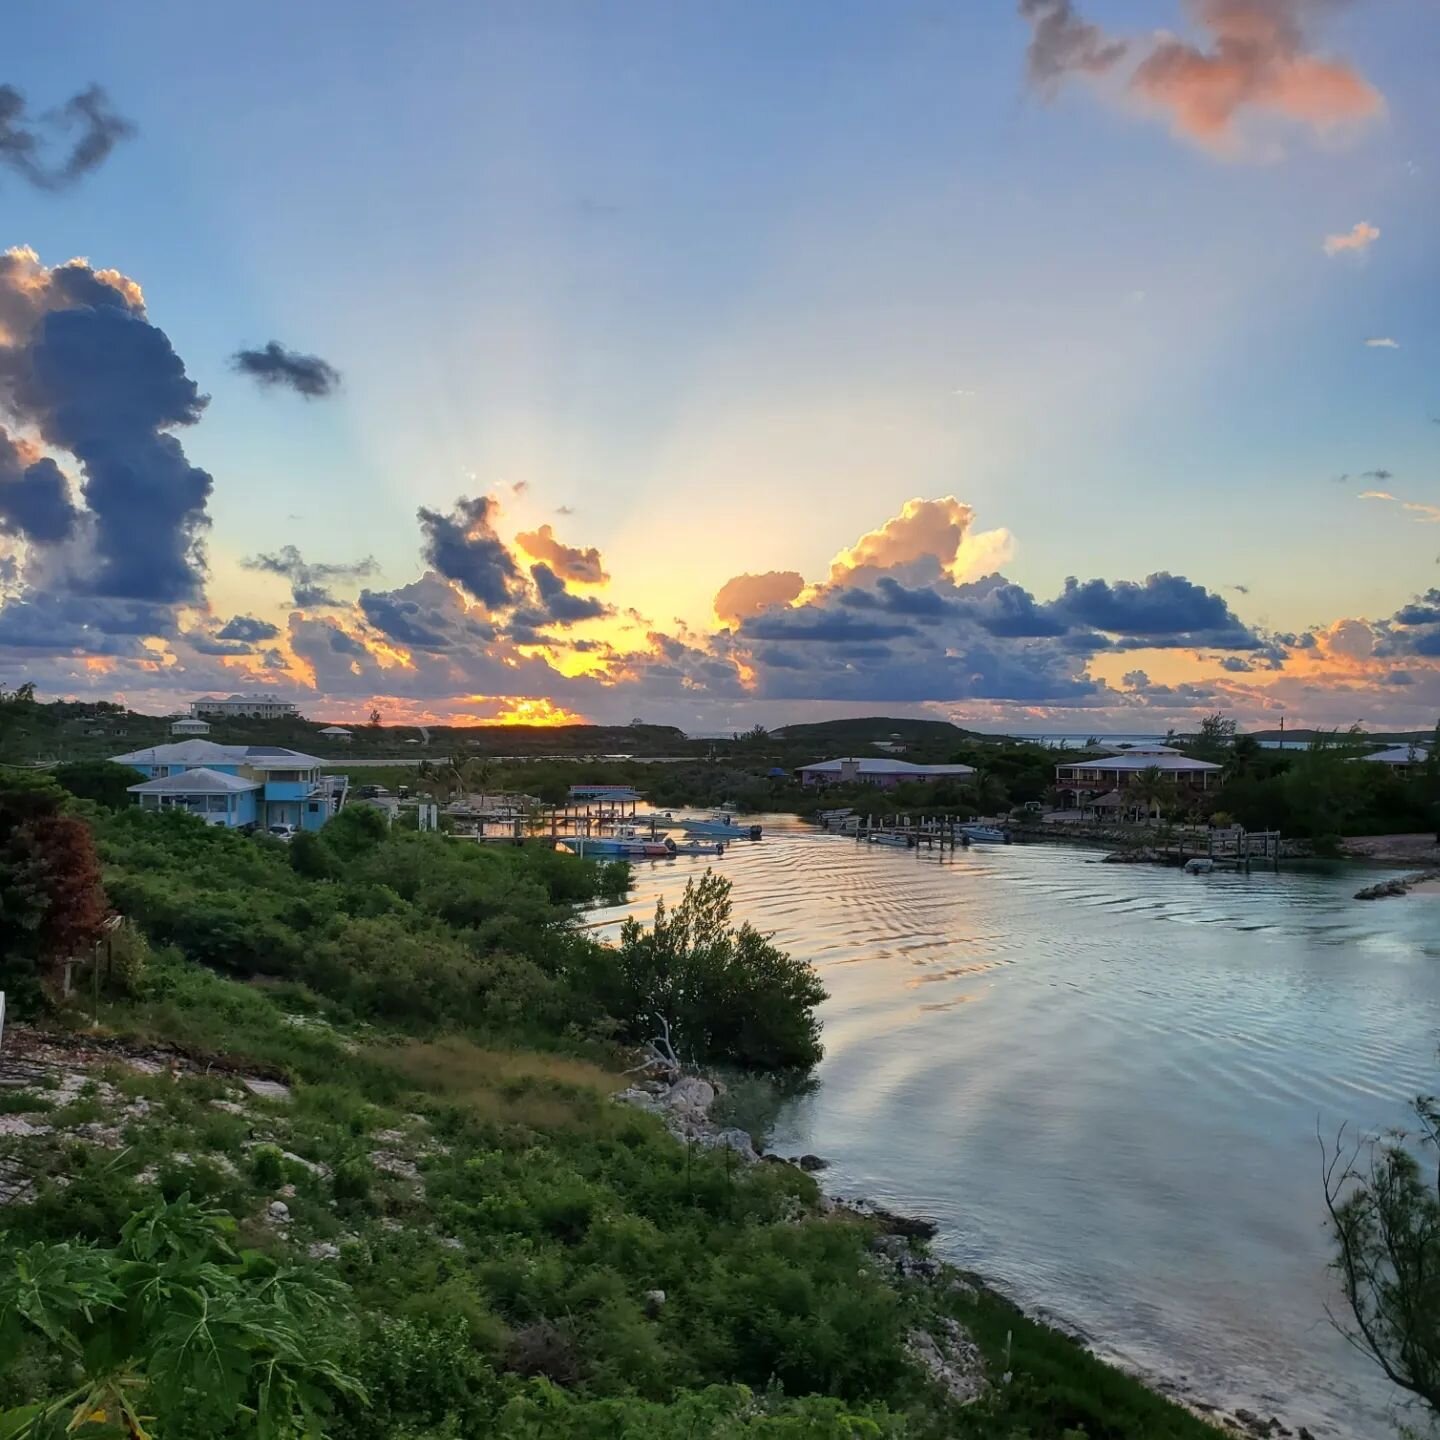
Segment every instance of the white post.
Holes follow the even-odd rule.
[[[0,990],[0,1048],[4,1048],[3,1047],[5,1012],[5,992]]]

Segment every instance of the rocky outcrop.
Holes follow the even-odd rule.
[[[749,1133],[737,1127],[721,1127],[709,1119],[709,1110],[718,1096],[715,1083],[698,1076],[683,1076],[670,1084],[658,1081],[642,1082],[615,1095],[616,1100],[659,1116],[677,1138],[704,1148],[729,1150],[746,1163],[757,1163],[761,1158]]]
[[[943,1388],[957,1404],[968,1405],[981,1398],[988,1388],[983,1355],[965,1328],[953,1319],[943,1317],[934,1322],[936,1334],[926,1330],[912,1330],[907,1337],[906,1349],[912,1360]]]
[[[1372,900],[1403,896],[1417,886],[1430,882],[1440,881],[1440,870],[1429,870],[1377,883],[1357,891],[1354,898],[1358,900]]]

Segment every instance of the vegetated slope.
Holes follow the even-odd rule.
[[[186,818],[93,812],[110,898],[154,944],[129,927],[99,995],[82,983],[85,1011],[52,1013],[48,1033],[12,1029],[10,1054],[25,1057],[0,1097],[0,1192],[9,1196],[0,1260],[0,1396],[17,1436],[128,1434],[127,1406],[157,1440],[322,1434],[337,1440],[456,1440],[463,1437],[938,1437],[1201,1440],[1207,1427],[937,1265],[897,1265],[893,1240],[875,1250],[875,1223],[830,1207],[800,1169],[679,1143],[656,1117],[615,1103],[630,1039],[648,1033],[640,1002],[678,1003],[683,1047],[721,1047],[714,1060],[805,1054],[804,1025],[770,1026],[773,1011],[799,1021],[814,1002],[782,956],[738,944],[715,888],[686,919],[607,951],[575,927],[572,908],[625,876],[540,850],[466,848],[433,835],[390,835],[359,810],[300,848],[209,830]],[[956,1409],[912,1357],[922,1333],[953,1342],[962,1324],[991,1383],[977,1403]],[[23,877],[0,866],[0,899]]]

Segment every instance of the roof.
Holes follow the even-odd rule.
[[[202,767],[147,781],[127,787],[130,794],[225,794],[255,791],[262,788],[260,782]]]
[[[1217,771],[1223,767],[1215,763],[1191,759],[1180,754],[1129,753],[1082,761],[1073,761],[1057,766],[1057,772],[1091,771],[1110,772],[1137,772],[1152,768],[1165,772],[1184,772]]]
[[[1426,763],[1428,756],[1428,747],[1420,746],[1401,745],[1354,758],[1370,762],[1391,765],[1408,765],[1414,763]]]
[[[799,773],[839,774],[844,766],[853,764],[860,775],[890,775],[919,778],[945,776],[963,776],[973,774],[974,768],[961,764],[924,765],[890,758],[868,756],[829,760],[799,767]]]
[[[338,726],[329,726],[321,729],[319,733],[323,735],[336,736],[348,736],[352,735],[352,731],[346,728]]]
[[[1182,752],[1176,748],[1157,743],[1153,744],[1143,743],[1118,747],[1106,747],[1108,753],[1157,756],[1168,755],[1180,755]]]
[[[1127,803],[1118,791],[1110,791],[1093,798],[1089,803],[1091,808],[1102,809],[1119,808]]]
[[[276,704],[291,705],[295,703],[277,696],[258,694],[247,695],[239,694],[233,694],[225,697],[215,696],[206,696],[200,697],[193,703],[204,704],[236,703],[253,704]]]
[[[302,769],[322,766],[325,762],[316,757],[282,747],[226,745],[203,739],[189,740],[154,746],[110,758],[116,763],[137,765],[169,765],[176,764],[198,767],[209,765],[245,765],[261,769]]]

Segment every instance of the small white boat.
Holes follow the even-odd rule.
[[[911,843],[908,837],[901,835],[881,833],[875,833],[868,836],[869,843],[888,846],[909,848]]]
[[[1213,859],[1206,857],[1196,857],[1187,861],[1183,867],[1184,873],[1192,875],[1201,875],[1213,873],[1215,867]]]
[[[957,832],[971,842],[988,843],[1008,843],[1009,836],[1003,831],[995,827],[978,824],[967,824],[957,827]]]
[[[694,835],[723,837],[728,839],[745,838],[760,840],[763,828],[758,824],[748,825],[737,821],[732,812],[722,809],[708,818],[678,817],[669,822],[676,828]]]

